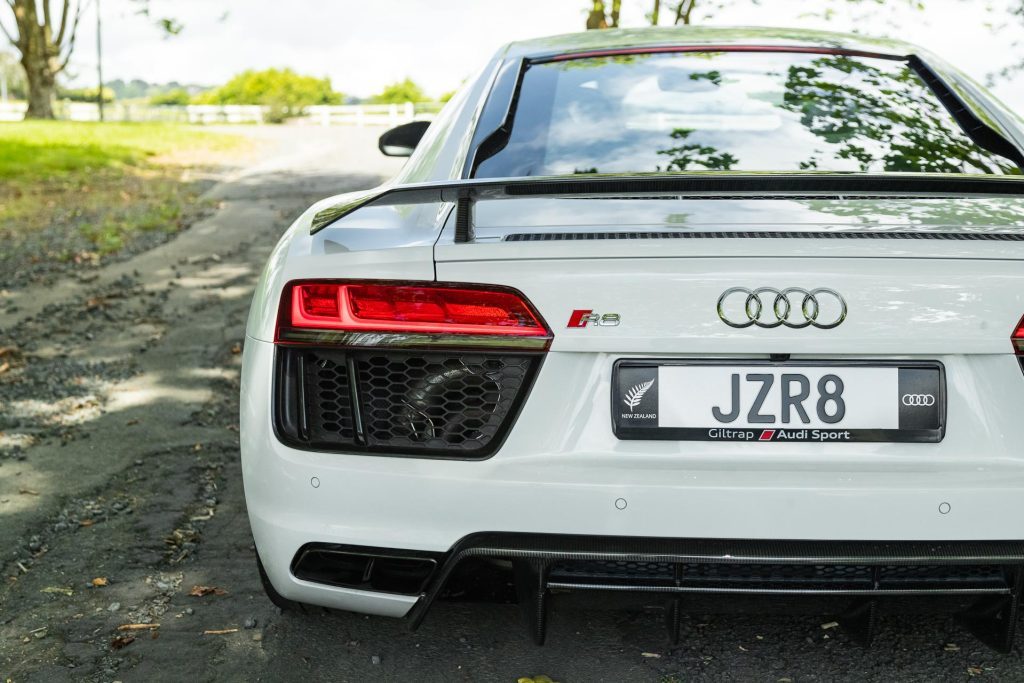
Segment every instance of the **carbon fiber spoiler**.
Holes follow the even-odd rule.
[[[756,173],[708,172],[681,174],[581,175],[488,179],[471,179],[389,186],[368,191],[347,202],[325,208],[314,214],[309,233],[313,234],[363,207],[444,202],[456,202],[455,243],[465,243],[473,240],[472,204],[482,199],[507,199],[531,197],[567,197],[632,196],[650,194],[672,194],[695,198],[733,196],[739,198],[770,195],[782,199],[789,195],[820,195],[824,198],[882,198],[992,196],[1024,196],[1024,176],[990,176],[954,174]]]

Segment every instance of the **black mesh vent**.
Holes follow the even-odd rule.
[[[289,445],[320,450],[380,452],[470,458],[485,457],[497,449],[511,425],[533,379],[540,356],[522,354],[359,350],[355,351],[281,347],[278,354],[277,424],[279,437]]]

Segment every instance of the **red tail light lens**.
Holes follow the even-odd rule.
[[[1014,347],[1015,353],[1020,356],[1024,356],[1024,317],[1018,323],[1011,337],[1011,341]]]
[[[278,328],[278,341],[305,341],[292,334],[298,331],[313,330],[349,333],[388,333],[410,335],[452,335],[551,338],[550,330],[539,315],[520,293],[510,289],[480,286],[391,283],[297,282],[286,287]]]

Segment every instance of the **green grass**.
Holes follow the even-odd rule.
[[[238,138],[178,124],[140,123],[121,123],[39,122],[0,123],[0,179],[23,183],[63,178],[104,169],[119,169],[142,165],[153,156],[175,154],[196,150],[228,151],[238,146]]]
[[[216,165],[246,147],[243,138],[179,124],[34,122],[0,123],[0,289],[23,278],[11,274],[25,272],[25,265],[52,262],[94,263],[131,245],[141,249],[156,243],[152,235],[180,231],[210,210],[206,203],[198,201],[204,185],[189,172],[196,167]]]

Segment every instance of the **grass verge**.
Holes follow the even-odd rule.
[[[136,252],[163,241],[210,210],[196,200],[209,183],[198,178],[197,169],[216,165],[225,157],[245,147],[242,138],[178,124],[43,122],[0,123],[0,245],[0,287],[19,287],[77,265],[97,263],[124,252]]]

